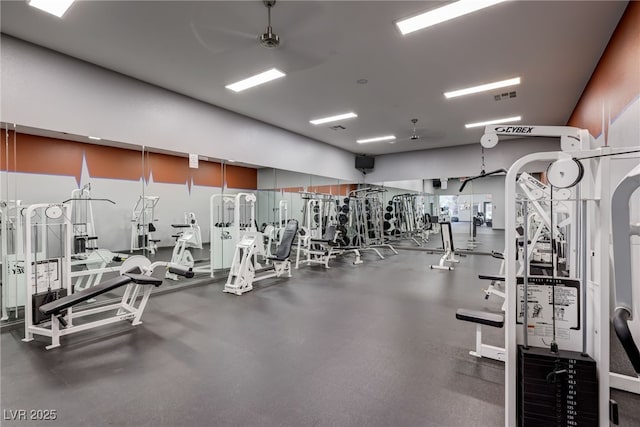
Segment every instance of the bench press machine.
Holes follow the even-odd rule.
[[[291,278],[291,263],[289,259],[292,245],[298,230],[298,221],[292,218],[287,223],[280,242],[273,256],[266,256],[263,238],[263,234],[259,232],[246,232],[236,245],[233,260],[225,286],[224,292],[240,295],[253,289],[253,283],[267,278],[280,277],[286,273]],[[263,268],[257,261],[258,255],[269,261],[271,265]]]

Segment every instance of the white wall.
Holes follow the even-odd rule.
[[[193,99],[2,34],[1,41],[1,121],[32,127],[81,135],[95,135],[107,140],[182,152],[196,153],[204,156],[221,159],[231,159],[246,163],[340,178],[357,182],[361,175],[354,167],[354,155],[346,151]]]
[[[257,175],[258,189],[290,188],[293,187],[304,187],[322,185],[334,185],[359,182],[358,180],[352,181],[341,180],[336,178],[315,175],[286,170],[275,170],[271,168],[260,168]]]
[[[404,180],[400,181],[388,181],[375,183],[371,183],[373,184],[381,186],[388,188],[393,188],[397,189],[406,190],[410,192],[414,192],[421,193],[424,189],[422,180]]]
[[[481,147],[479,143],[470,145],[376,156],[376,168],[365,176],[367,182],[379,182],[388,181],[473,176],[479,174],[481,170]],[[524,138],[501,141],[494,149],[485,149],[485,159],[486,171],[502,168],[508,169],[518,158],[530,153],[548,151],[556,151],[560,149],[559,140],[551,138]]]

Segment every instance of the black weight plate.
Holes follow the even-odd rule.
[[[316,223],[319,223],[320,221],[320,216],[319,214],[315,214],[313,218]]]
[[[387,212],[388,213],[385,213],[384,218],[385,220],[389,220],[393,217],[392,216],[391,214]]]
[[[387,206],[386,209],[387,212],[393,212],[393,206]]]
[[[394,203],[391,199],[388,203],[389,206],[393,206]]]
[[[316,204],[313,208],[313,212],[316,213],[318,213],[320,211],[320,207],[317,205]]]
[[[390,229],[391,227],[391,225],[388,221],[384,221],[383,225],[383,229],[386,231]]]
[[[350,209],[348,205],[343,205],[341,209],[344,214],[349,213]]]
[[[348,205],[350,201],[351,200],[347,197],[343,199],[343,202]]]
[[[345,246],[349,246],[350,242],[350,241],[349,237],[345,236],[343,236],[342,241],[343,245]]]
[[[343,225],[347,224],[348,220],[348,217],[344,214],[340,214],[338,217],[338,222],[342,225]]]

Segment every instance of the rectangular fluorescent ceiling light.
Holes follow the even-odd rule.
[[[471,94],[492,90],[496,89],[520,84],[521,80],[519,76],[518,78],[514,78],[491,83],[481,85],[458,90],[443,93],[447,99]]]
[[[30,0],[29,5],[44,11],[53,15],[60,18],[62,17],[74,1],[75,0]]]
[[[89,139],[94,140],[101,140],[101,138],[100,137],[92,136],[88,136]]]
[[[365,139],[361,139],[356,141],[358,143],[365,143],[378,142],[395,140],[397,138],[393,135],[386,135],[388,136],[383,136]]]
[[[274,68],[264,72],[226,86],[225,87],[236,92],[240,92],[242,91],[268,82],[285,76],[285,74]]]
[[[323,118],[318,119],[310,120],[310,123],[316,125],[332,122],[342,120],[358,117],[356,116],[358,115],[352,112],[347,113]]]
[[[486,126],[486,125],[499,124],[512,122],[519,121],[521,120],[521,116],[512,116],[514,117],[509,117],[505,118],[497,119],[481,122],[466,124],[465,123],[465,128],[470,128]]]
[[[421,14],[396,22],[396,25],[402,34],[405,35],[455,18],[486,8],[507,0],[460,0],[435,9],[431,10]]]

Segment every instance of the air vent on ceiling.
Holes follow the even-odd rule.
[[[330,126],[329,128],[335,131],[342,130],[346,130],[346,128],[344,126],[340,125],[336,125],[334,126]]]
[[[494,96],[494,100],[497,101],[503,100],[505,99],[514,98],[517,96],[516,91],[513,91],[509,92],[505,92],[501,94],[495,95]]]

